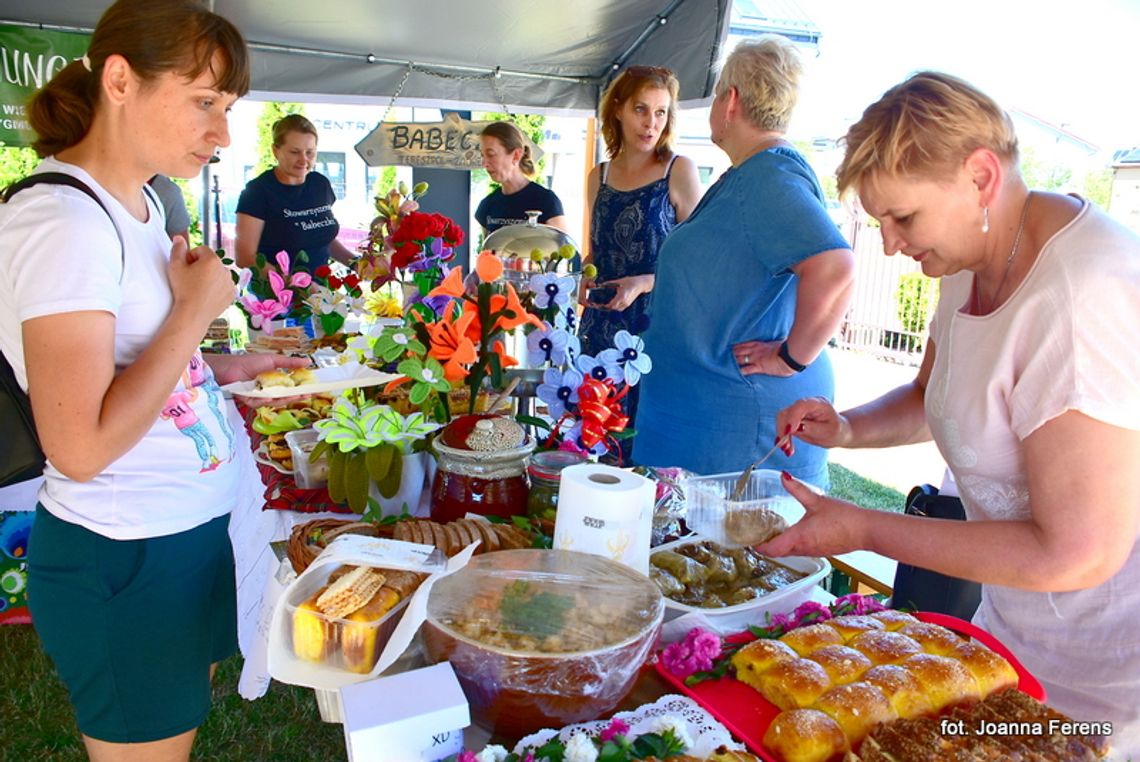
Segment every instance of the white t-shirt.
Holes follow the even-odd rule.
[[[59,313],[96,310],[115,314],[115,365],[120,370],[130,365],[150,342],[170,311],[172,300],[167,273],[171,244],[163,226],[163,215],[148,198],[150,220],[142,224],[80,168],[49,158],[36,171],[58,171],[77,176],[97,193],[115,221],[82,192],[66,186],[42,184],[22,191],[0,206],[0,345],[22,387],[27,388],[20,324],[28,319]],[[220,390],[208,365],[196,354],[145,437],[92,481],[81,483],[67,478],[48,463],[38,500],[54,515],[113,539],[133,539],[166,535],[190,529],[232,510],[236,493],[235,442]],[[73,383],[84,384],[84,370],[74,367]]]
[[[1029,516],[1023,441],[1040,426],[1071,409],[1126,430],[1140,427],[1140,240],[1088,203],[1079,214],[1046,244],[1028,275],[1007,302],[986,317],[962,312],[969,299],[973,275],[967,271],[942,279],[940,304],[930,330],[937,353],[925,399],[926,414],[933,436],[952,471],[969,519],[1023,519]],[[1047,594],[987,584],[975,622],[1001,639],[1047,688],[1049,704],[1079,720],[1114,722],[1113,759],[1140,758],[1140,544],[1135,544],[1126,564],[1113,578],[1092,589]],[[1119,499],[1140,512],[1140,495],[1120,494]]]

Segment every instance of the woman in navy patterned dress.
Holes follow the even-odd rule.
[[[585,261],[597,267],[596,277],[584,279],[579,301],[586,307],[579,332],[584,355],[593,356],[613,346],[615,334],[623,329],[636,336],[647,327],[658,252],[664,239],[676,224],[687,218],[698,201],[700,190],[696,167],[692,159],[672,153],[679,84],[671,70],[657,67],[634,66],[621,73],[606,90],[600,109],[602,131],[610,160],[593,169],[588,179],[588,200],[591,208],[590,245]],[[613,288],[613,296],[603,303],[589,301],[588,289],[605,284]]]

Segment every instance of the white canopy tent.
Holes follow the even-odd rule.
[[[207,3],[241,29],[253,50],[253,89],[276,99],[352,102],[387,101],[399,94],[400,103],[536,113],[593,114],[601,90],[619,68],[635,64],[666,66],[677,72],[686,102],[702,101],[710,95],[715,81],[715,66],[728,30],[731,0],[491,0],[422,0],[415,2],[348,0],[315,3],[310,0],[211,0]],[[0,23],[88,33],[109,4],[108,0],[5,0]]]

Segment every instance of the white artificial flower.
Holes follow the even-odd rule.
[[[649,716],[644,722],[640,723],[631,731],[631,735],[641,735],[653,733],[660,735],[664,735],[666,731],[672,730],[674,737],[688,749],[693,748],[693,741],[689,735],[687,723],[681,718],[675,715]]]
[[[565,745],[564,762],[596,762],[598,758],[598,750],[593,741],[587,736],[583,734],[576,734],[571,737]]]
[[[477,762],[503,762],[506,758],[509,752],[504,747],[497,745],[489,745],[475,755]]]

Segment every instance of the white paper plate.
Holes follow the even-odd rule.
[[[318,381],[306,385],[291,387],[272,387],[264,389],[257,389],[255,381],[237,382],[225,385],[222,389],[230,394],[254,398],[270,399],[308,395],[385,384],[399,377],[395,374],[383,373],[359,364],[350,364],[340,366],[320,368],[313,371]]]
[[[254,457],[257,462],[270,467],[283,474],[292,475],[293,471],[285,468],[282,464],[272,459],[268,454],[267,441],[263,441],[254,452]]]

